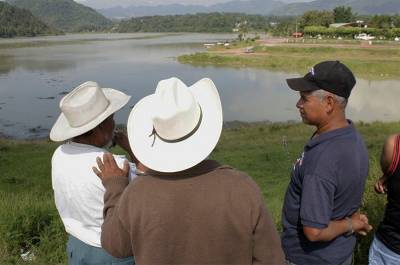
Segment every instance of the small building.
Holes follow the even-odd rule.
[[[330,24],[329,27],[332,28],[338,28],[349,27],[353,27],[352,24],[353,23],[333,23],[335,24]]]
[[[296,38],[300,38],[304,36],[304,33],[302,32],[293,32],[292,35],[292,37]]]
[[[365,22],[360,20],[359,20],[355,22],[343,23],[338,23],[330,24],[329,27],[331,28],[335,28],[352,27],[361,27],[366,28],[367,26]]]
[[[252,46],[248,46],[250,47],[246,47],[244,51],[246,53],[254,53],[254,47]]]
[[[216,44],[214,43],[204,43],[206,44],[202,44],[207,48],[210,48],[214,46],[216,46]]]

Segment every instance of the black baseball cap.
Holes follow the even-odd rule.
[[[292,89],[296,91],[312,91],[321,89],[332,93],[342,97],[347,98],[350,96],[351,91],[356,83],[356,79],[350,69],[339,61],[325,61],[315,65],[304,77],[300,78],[296,78],[286,79],[288,86]]]

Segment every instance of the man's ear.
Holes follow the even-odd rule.
[[[327,113],[329,114],[332,113],[335,107],[335,103],[336,105],[337,103],[333,96],[331,95],[327,95],[325,99],[326,103],[324,104],[326,104],[325,108]]]

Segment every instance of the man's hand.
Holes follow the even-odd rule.
[[[367,216],[365,214],[361,214],[357,212],[351,216],[352,228],[356,234],[366,236],[368,232],[372,231],[372,227],[373,226],[369,225]]]
[[[108,153],[104,153],[103,156],[103,162],[100,157],[97,157],[96,160],[98,168],[94,167],[92,167],[93,170],[96,175],[103,181],[107,180],[114,177],[128,177],[129,169],[129,164],[127,160],[125,160],[124,164],[122,169],[118,167],[118,166],[112,154]]]
[[[369,225],[367,216],[363,214],[356,212],[350,218],[346,218],[339,220],[330,221],[327,227],[322,229],[304,226],[303,229],[304,234],[309,241],[314,242],[322,241],[326,242],[331,241],[337,237],[341,235],[347,234],[352,231],[357,234],[363,235],[365,236],[368,232],[372,230],[372,226]]]
[[[383,176],[378,179],[375,184],[374,188],[376,193],[381,194],[385,194],[387,190],[386,186],[387,178],[384,174]]]

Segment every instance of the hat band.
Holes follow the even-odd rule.
[[[169,143],[176,143],[181,142],[187,139],[193,135],[199,128],[201,124],[203,115],[202,112],[201,106],[199,104],[200,111],[200,115],[199,120],[197,124],[193,130],[186,135],[180,138],[171,140],[167,139],[164,138],[159,135],[153,125],[153,128],[152,133],[148,136],[150,137],[154,136],[153,141],[151,147],[153,147],[155,142],[156,137],[157,137],[164,142]]]

